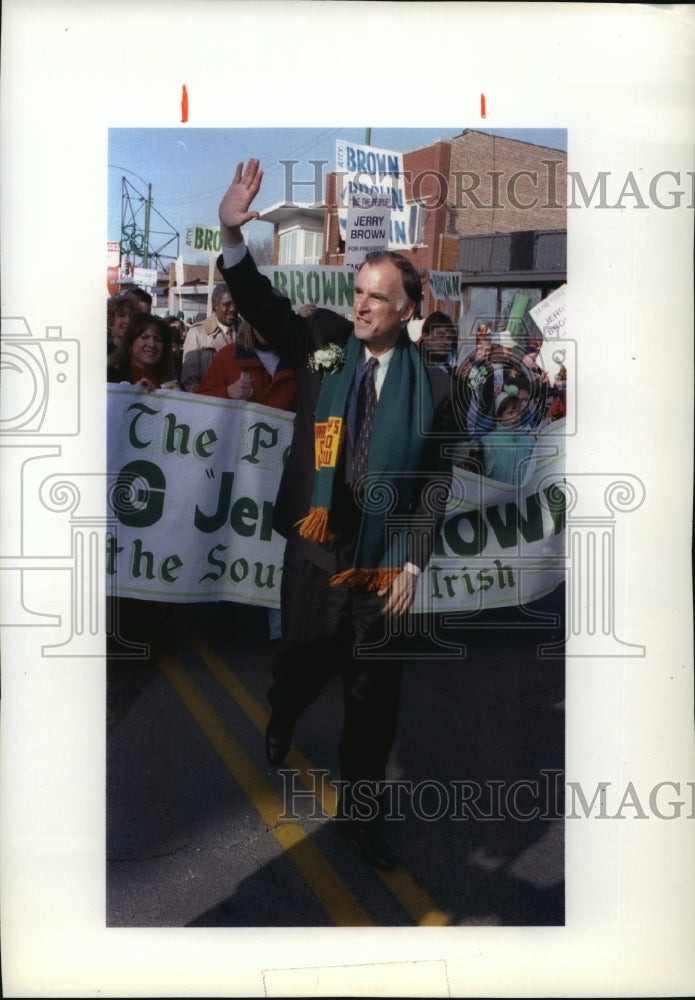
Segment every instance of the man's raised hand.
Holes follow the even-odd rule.
[[[248,222],[261,217],[258,212],[249,210],[251,204],[260,189],[263,173],[259,168],[259,159],[250,159],[244,170],[242,162],[238,164],[232,183],[225,194],[219,206],[219,214],[222,243],[228,245],[239,244],[242,240],[241,227]]]

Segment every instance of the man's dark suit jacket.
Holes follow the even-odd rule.
[[[343,347],[354,330],[351,322],[329,309],[318,309],[305,318],[293,312],[291,302],[277,293],[267,278],[259,273],[251,256],[248,252],[239,265],[226,269],[219,257],[218,267],[242,316],[294,367],[298,386],[297,409],[289,458],[283,472],[276,502],[273,526],[284,538],[299,538],[295,524],[309,512],[314,480],[314,412],[321,388],[322,374],[309,369],[308,359],[315,350],[332,342]],[[442,522],[445,496],[450,481],[451,462],[441,456],[441,443],[457,436],[453,422],[451,402],[452,390],[450,377],[438,366],[425,366],[431,386],[435,413],[423,475],[422,488],[413,507],[413,533],[409,561],[424,569]],[[301,539],[307,558],[330,571],[337,569],[336,558],[330,547]],[[429,491],[425,488],[435,478],[442,488]]]

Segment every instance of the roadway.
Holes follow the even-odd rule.
[[[445,650],[430,637],[414,636],[405,669],[399,732],[387,777],[401,785],[388,835],[403,863],[392,874],[375,871],[332,827],[341,707],[339,680],[335,677],[297,725],[294,744],[281,772],[266,763],[263,739],[272,656],[265,609],[230,604],[184,605],[128,601],[120,604],[120,637],[148,646],[146,657],[126,658],[122,642],[112,648],[107,681],[107,927],[176,927],[562,925],[564,921],[563,785],[564,781],[564,663],[562,655],[562,590],[523,612],[507,609],[458,622],[437,623],[438,634],[452,645]],[[560,643],[552,655],[539,655],[540,647]]]

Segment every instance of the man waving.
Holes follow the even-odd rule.
[[[449,463],[441,457],[442,435],[452,431],[450,379],[439,367],[426,365],[405,330],[421,298],[420,276],[406,256],[388,251],[370,254],[356,276],[352,322],[323,308],[303,317],[260,275],[243,242],[241,227],[260,216],[250,208],[263,182],[258,160],[239,165],[219,210],[223,254],[218,264],[239,311],[276,351],[291,361],[297,374],[298,397],[292,444],[277,498],[274,526],[286,539],[281,598],[285,650],[275,665],[269,699],[272,711],[265,739],[269,762],[277,767],[287,754],[298,718],[318,697],[328,676],[341,673],[345,712],[339,747],[342,793],[335,825],[354,840],[370,864],[387,870],[397,863],[384,833],[383,782],[396,731],[401,679],[402,619],[413,603],[419,574],[427,564],[442,519],[450,475]]]

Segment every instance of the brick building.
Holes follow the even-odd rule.
[[[448,303],[436,300],[428,287],[427,274],[429,270],[454,272],[460,270],[460,244],[463,237],[502,234],[566,231],[567,157],[564,151],[466,129],[460,135],[403,154],[406,200],[425,205],[421,243],[405,251],[423,276],[424,295],[421,311],[423,316],[436,308],[445,308]],[[340,237],[335,174],[329,174],[326,183],[323,264],[341,265],[344,258],[344,244]],[[541,295],[565,281],[564,267],[557,267],[541,288]],[[526,256],[533,270],[536,258]],[[451,310],[459,317],[459,306]],[[518,246],[523,240],[515,239],[513,245]],[[477,276],[478,282],[484,277],[481,271]],[[530,234],[525,240],[534,242]]]

